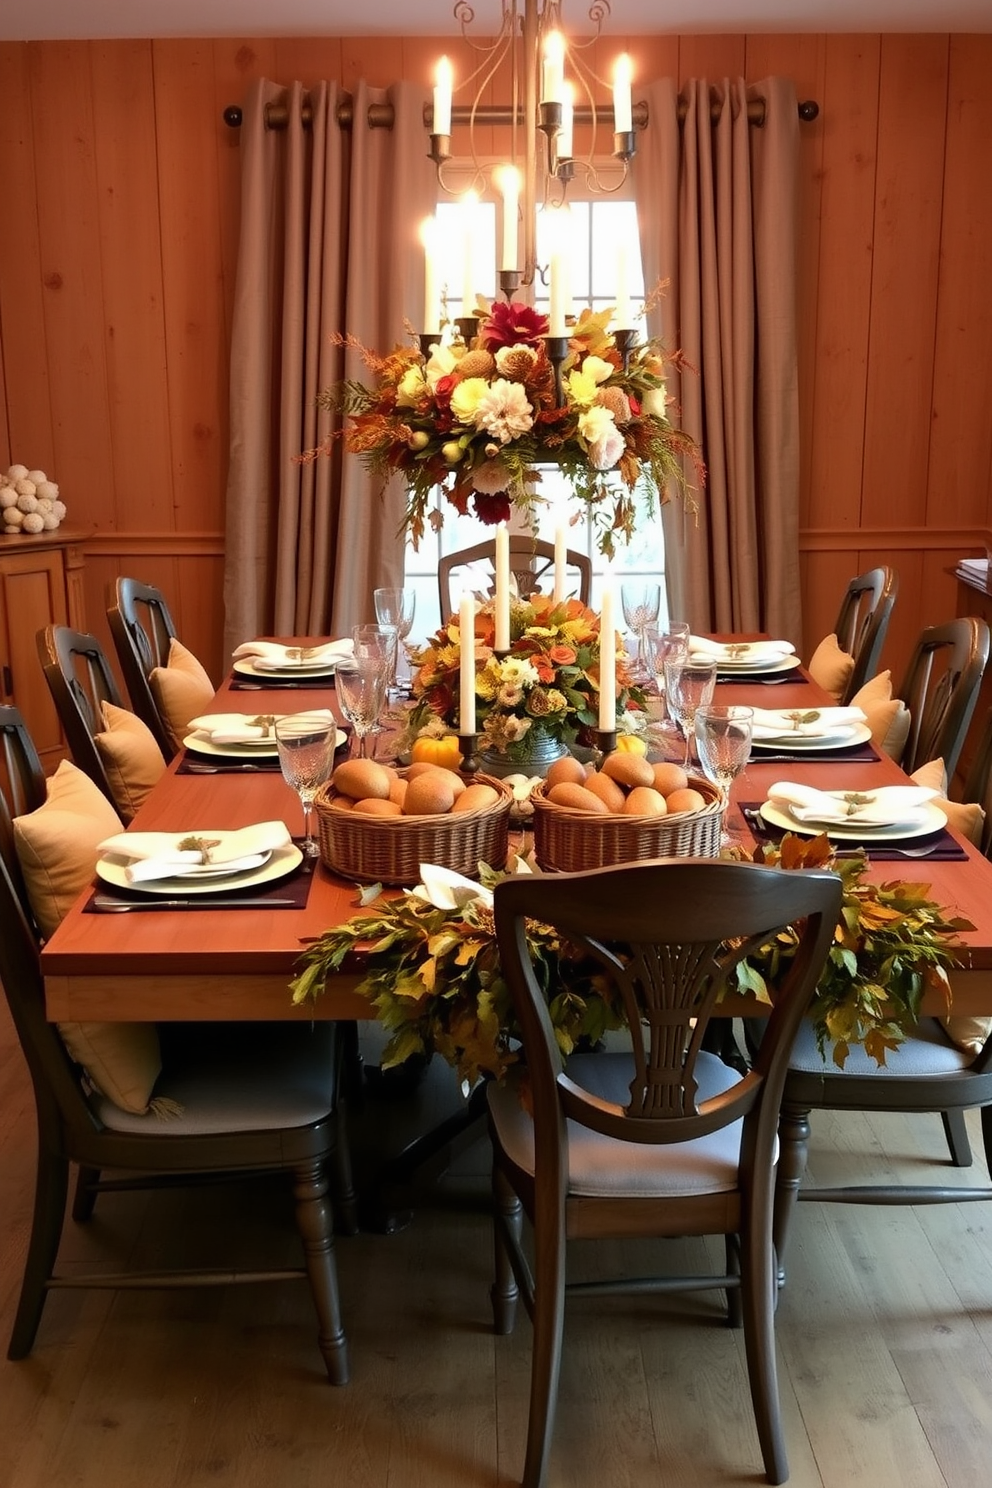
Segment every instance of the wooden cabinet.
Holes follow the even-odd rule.
[[[58,532],[47,536],[0,536],[0,702],[16,705],[23,714],[47,771],[53,768],[65,752],[60,726],[44,677],[37,649],[36,633],[50,623],[69,624],[77,629],[85,629],[82,572],[84,559],[80,538]]]

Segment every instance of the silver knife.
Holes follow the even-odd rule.
[[[95,894],[92,902],[93,908],[100,912],[115,913],[162,910],[228,908],[301,907],[295,899],[259,898],[223,898],[207,895],[195,898],[190,898],[124,901],[102,894]]]

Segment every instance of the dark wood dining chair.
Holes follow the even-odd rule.
[[[165,595],[159,589],[123,575],[116,580],[115,601],[106,611],[114,646],[132,708],[153,733],[167,763],[175,752],[149,682],[152,669],[167,666],[171,639],[176,638],[176,630]]]
[[[519,595],[524,599],[540,588],[543,582],[545,592],[550,592],[554,561],[554,543],[526,536],[511,535],[509,540],[510,570],[516,581]],[[475,564],[488,563],[492,574],[495,555],[495,538],[441,557],[438,567],[439,600],[442,623],[457,610],[457,595],[453,593],[452,575],[455,571]],[[592,579],[592,561],[588,555],[569,549],[566,554],[568,593],[586,605],[590,603]]]
[[[887,565],[874,568],[851,579],[842,601],[835,626],[839,648],[854,659],[854,667],[840,702],[846,704],[877,671],[898,589],[898,575]]]
[[[908,774],[930,760],[942,758],[949,781],[953,776],[975,707],[989,653],[990,633],[986,621],[973,617],[964,617],[924,629],[917,642],[897,694],[910,713],[910,729],[900,765]]]
[[[22,1132],[20,1140],[37,1148],[34,1212],[8,1358],[23,1359],[32,1350],[49,1292],[69,1287],[170,1287],[308,1278],[318,1319],[318,1342],[331,1382],[345,1384],[349,1371],[336,1274],[328,1176],[332,1170],[344,1229],[357,1228],[340,1099],[340,1052],[335,1024],[181,1025],[169,1041],[154,1095],[172,1106],[170,1119],[127,1113],[87,1085],[46,1013],[38,936],[15,851],[9,799],[4,791],[0,795],[0,977],[34,1089],[37,1133]],[[73,1264],[60,1274],[57,1259],[64,1223],[71,1163],[79,1166],[73,1220],[88,1220],[97,1194],[283,1172],[291,1178],[305,1263],[296,1269],[160,1271],[154,1274],[87,1272]],[[25,751],[19,770],[30,780],[33,748],[22,721],[8,719],[12,751]]]
[[[829,951],[841,904],[841,881],[830,872],[789,872],[757,865],[698,859],[670,859],[589,872],[503,880],[495,889],[495,921],[500,954],[522,1040],[523,1066],[504,1083],[488,1087],[493,1150],[496,1271],[493,1299],[496,1332],[510,1332],[520,1292],[535,1327],[524,1488],[542,1488],[548,1467],[561,1359],[564,1303],[567,1292],[726,1290],[731,1321],[743,1324],[752,1400],[766,1473],[770,1483],[785,1482],[788,1470],[779,1406],[774,1339],[775,1262],[771,1233],[771,1206],[779,1103],[789,1049]],[[576,1055],[563,1062],[527,946],[527,919],[550,923],[570,946],[585,952],[614,990],[629,1027],[629,1049]],[[797,955],[775,994],[775,1005],[753,1069],[742,1075],[702,1047],[717,999],[738,961],[789,926],[800,940]],[[567,1281],[567,1242],[576,1239],[656,1238],[723,1234],[728,1249],[725,1274],[584,1282]],[[522,1209],[533,1226],[533,1266],[522,1243]]]
[[[105,728],[100,705],[106,701],[124,710],[126,705],[101,644],[95,636],[60,625],[50,625],[38,632],[37,641],[40,660],[74,763],[90,777],[112,804],[117,805],[106,769],[94,737]]]
[[[41,760],[21,714],[15,706],[0,706],[0,789],[9,803],[12,815],[23,815],[35,809],[45,800],[45,774]]]

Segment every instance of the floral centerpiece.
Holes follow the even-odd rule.
[[[584,729],[595,727],[598,715],[600,617],[574,598],[559,602],[539,593],[510,604],[510,651],[502,657],[495,652],[494,600],[478,603],[475,616],[476,715],[481,747],[518,761],[528,758],[532,733],[539,732],[570,746]],[[461,652],[459,620],[455,616],[419,649],[412,652],[414,702],[400,748],[419,735],[449,733],[457,724]],[[625,653],[617,651],[617,710],[643,710],[646,697],[628,678]]]
[[[450,874],[423,866],[423,884],[396,897],[375,900],[347,922],[325,933],[303,953],[300,973],[290,987],[296,1004],[317,996],[348,955],[362,945],[365,975],[357,990],[371,1002],[390,1036],[382,1064],[397,1065],[414,1055],[436,1050],[470,1083],[482,1074],[500,1077],[515,1058],[512,1002],[500,966],[494,935],[492,888],[504,875],[483,867],[481,885],[465,880],[453,886]],[[881,1066],[917,1023],[925,989],[936,989],[951,1007],[947,968],[957,963],[956,933],[972,926],[949,915],[929,897],[928,886],[913,882],[876,883],[865,878],[868,862],[862,854],[836,859],[825,835],[807,841],[787,834],[778,846],[757,847],[754,860],[790,869],[830,866],[843,880],[843,900],[834,941],[810,1011],[820,1048],[843,1068],[850,1044],[859,1043]],[[580,1040],[596,1041],[607,1030],[621,1026],[622,1015],[597,970],[547,926],[535,921],[528,924],[528,944],[563,1054],[569,1054]],[[784,935],[738,966],[737,985],[767,1003],[796,942]]]
[[[649,502],[669,500],[670,486],[688,493],[687,460],[701,485],[705,472],[696,442],[676,427],[665,383],[666,368],[679,360],[653,339],[624,353],[607,327],[612,312],[584,310],[568,335],[565,359],[556,367],[547,356],[548,318],[524,304],[496,302],[482,316],[472,343],[433,344],[427,357],[417,347],[399,346],[383,357],[346,336],[338,342],[359,349],[375,380],[372,388],[352,379],[323,392],[320,405],[349,415],[345,443],[381,481],[400,471],[410,492],[404,522],[416,548],[428,522],[439,521],[432,508],[435,489],[440,487],[453,508],[491,525],[508,519],[513,507],[534,515],[542,464],[557,466],[594,518],[601,551],[612,554],[616,534],[633,535],[636,491],[641,490]]]

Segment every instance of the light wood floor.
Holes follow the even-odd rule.
[[[493,1338],[489,1310],[490,1250],[482,1144],[465,1153],[405,1231],[341,1239],[337,1249],[354,1370],[350,1386],[336,1390],[324,1382],[306,1286],[247,1287],[180,1293],[59,1292],[49,1298],[34,1354],[25,1363],[0,1362],[0,1488],[440,1488],[479,1488],[516,1482],[522,1459],[531,1333],[523,1315],[513,1338]],[[985,1205],[889,1211],[801,1205],[778,1320],[782,1395],[793,1487],[985,1488],[992,1439],[992,1215]],[[714,1300],[618,1298],[581,1302],[570,1310],[551,1483],[569,1488],[711,1488],[763,1482],[750,1410],[741,1337],[723,1327]],[[168,1195],[103,1197],[89,1226],[68,1225],[62,1264],[151,1264],[185,1249],[215,1259],[295,1259],[295,1238],[282,1187],[266,1184]],[[26,1075],[4,1016],[0,1030],[0,1342],[7,1344],[32,1204],[33,1119]],[[911,1129],[898,1117],[816,1123],[814,1161],[817,1177],[882,1168],[909,1175],[945,1158],[939,1121]],[[451,1094],[451,1076],[443,1068],[432,1073],[417,1103],[389,1107],[395,1125],[405,1130]],[[611,1264],[642,1269],[636,1246],[624,1246],[608,1257]],[[692,1245],[671,1245],[671,1256],[691,1262]],[[368,1126],[356,1138],[360,1154],[370,1138]]]

